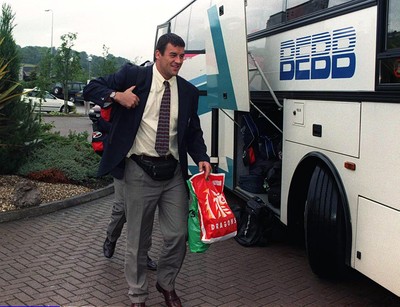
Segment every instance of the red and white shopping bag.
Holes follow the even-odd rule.
[[[200,225],[201,231],[201,241],[205,243],[211,243],[224,240],[236,236],[237,230],[237,224],[236,219],[226,200],[224,193],[223,193],[225,174],[210,174],[208,180],[205,179],[204,171],[193,176],[189,179],[198,201]]]

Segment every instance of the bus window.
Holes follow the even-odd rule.
[[[186,44],[185,49],[193,51],[196,50],[205,50],[205,40],[204,42],[205,33],[204,22],[206,8],[211,4],[206,1],[198,1],[188,7],[171,20],[171,32],[175,33],[183,38]]]
[[[154,50],[155,48],[157,43],[160,36],[162,36],[164,34],[168,33],[169,28],[170,24],[169,23],[165,23],[165,24],[160,25],[157,27],[156,38],[154,46]]]
[[[176,22],[177,18],[176,16],[175,18],[171,19],[170,24],[170,31],[173,33],[175,33],[176,26]]]
[[[302,0],[288,0],[287,3],[287,13],[286,11],[287,19],[288,21],[307,15],[327,8],[329,0],[310,0],[306,1]]]
[[[210,1],[197,1],[191,6],[190,23],[189,21],[188,37],[186,43],[186,50],[194,51],[197,50],[205,50],[205,28],[204,26],[206,23],[205,19],[207,15],[205,13],[207,9],[208,9],[210,5]]]
[[[386,26],[386,34],[385,38],[384,47],[380,56],[380,77],[379,84],[396,84],[400,83],[400,22],[398,17],[398,13],[400,10],[400,2],[397,0],[389,0],[386,14],[387,18],[385,26]]]
[[[264,38],[258,40],[252,41],[248,43],[248,51],[252,54],[263,73],[267,74],[266,67],[266,56],[265,51],[266,39]],[[259,72],[255,70],[256,66],[255,67],[253,60],[249,59],[249,70],[250,68],[249,77],[249,82],[251,91],[264,91],[268,89],[263,81],[261,76]]]
[[[351,1],[352,0],[288,0],[270,1],[266,2],[265,0],[248,0],[247,5],[247,30],[249,34],[262,30],[266,28],[269,29],[289,21],[332,7]]]
[[[330,0],[329,3],[328,7],[332,7],[335,6],[351,1],[352,0]]]
[[[400,11],[400,2],[398,1],[391,0],[389,3],[388,17],[387,28],[388,29],[387,34],[387,44],[386,48],[391,49],[400,48],[400,20],[398,15]]]
[[[176,34],[183,38],[184,42],[188,42],[188,38],[189,26],[191,15],[191,10],[192,6],[190,6],[187,8],[174,18],[175,23],[174,23],[173,28],[171,23],[171,31]]]
[[[246,10],[247,33],[250,34],[259,31],[263,30],[267,27],[268,28],[280,24],[286,21],[277,15],[282,15],[282,11],[284,10],[286,0],[270,1],[266,2],[265,0],[248,0]]]

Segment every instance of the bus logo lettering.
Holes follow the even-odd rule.
[[[323,32],[315,34],[281,42],[280,51],[280,80],[305,80],[326,79],[330,78],[335,79],[351,78],[354,75],[356,67],[356,56],[354,52],[356,44],[356,33],[353,27],[338,29],[331,32]]]

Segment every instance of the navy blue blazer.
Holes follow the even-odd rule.
[[[134,85],[136,85],[134,92],[140,99],[139,105],[132,109],[128,109],[117,103],[112,103],[112,122],[111,129],[104,144],[104,150],[101,161],[99,166],[98,175],[101,176],[109,173],[120,180],[123,176],[125,157],[132,146],[142,118],[151,86],[153,65],[145,67],[138,66],[131,64],[126,64],[117,72],[113,74],[93,80],[85,87],[83,93],[85,100],[93,102],[103,108],[112,90],[122,92]],[[200,161],[210,161],[209,157],[206,153],[207,149],[204,141],[199,118],[197,113],[199,93],[196,87],[181,77],[177,75],[178,97],[179,102],[178,121],[178,145],[179,161],[185,181],[188,177],[188,164],[187,153],[191,156],[197,165]]]

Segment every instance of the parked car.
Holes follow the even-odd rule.
[[[76,92],[75,99],[74,103],[76,103],[74,104],[81,103],[83,105],[85,101],[83,95],[83,90],[82,90],[77,93]],[[92,106],[95,104],[91,101],[89,101],[91,107]]]
[[[39,89],[33,88],[35,89],[24,89],[24,93],[21,97],[22,100],[33,105],[36,112],[64,112],[64,100],[59,99],[47,91],[40,93]],[[76,108],[74,103],[68,100],[68,113],[73,112]]]
[[[83,90],[80,91],[75,94],[75,99],[74,103],[80,103],[84,104]]]
[[[77,98],[77,94],[82,91],[86,84],[82,82],[77,82],[73,81],[75,82],[68,82],[67,86],[68,88],[68,100],[75,103]],[[64,96],[63,87],[61,83],[57,83],[53,86],[52,93],[54,95],[60,99],[64,99]],[[78,101],[83,103],[83,99],[82,95],[81,95]]]

